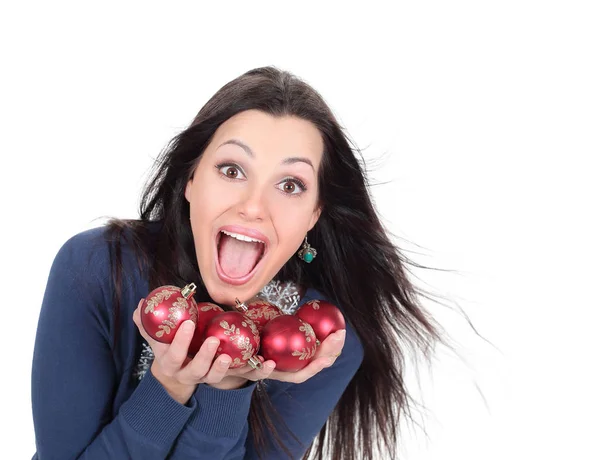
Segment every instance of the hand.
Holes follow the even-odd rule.
[[[172,398],[183,404],[187,403],[195,390],[198,384],[205,383],[220,389],[230,389],[242,387],[248,380],[259,380],[269,376],[274,366],[273,361],[267,361],[262,369],[253,370],[249,365],[239,369],[228,369],[232,360],[229,355],[222,354],[214,361],[215,354],[219,344],[219,339],[215,337],[208,337],[203,343],[193,359],[187,356],[190,343],[193,336],[195,326],[193,322],[189,320],[182,323],[178,329],[171,344],[161,343],[151,338],[146,332],[141,323],[141,314],[140,309],[143,298],[133,314],[133,320],[141,334],[151,347],[154,355],[154,360],[150,370],[154,376],[163,386]]]
[[[274,370],[271,374],[269,378],[274,380],[278,380],[286,382],[301,383],[314,376],[325,368],[330,367],[341,353],[345,342],[346,330],[340,330],[328,336],[318,347],[317,353],[306,367],[296,372],[286,372]]]

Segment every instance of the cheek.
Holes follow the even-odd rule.
[[[303,226],[308,224],[317,205],[317,196],[311,191],[297,197],[284,196],[279,190],[273,194],[272,204],[277,214],[286,215],[287,218],[296,220],[298,224]]]
[[[221,213],[237,200],[236,190],[224,181],[209,175],[199,175],[192,189],[191,203],[192,217],[196,220],[203,219],[200,223],[204,223]]]
[[[290,258],[298,249],[301,245],[306,234],[303,230],[304,227],[299,226],[292,223],[287,222],[283,225],[275,226],[278,238],[278,248],[277,253],[280,255],[276,258],[284,261]]]
[[[284,200],[280,200],[272,204],[271,214],[276,232],[281,243],[288,247],[295,248],[301,244],[307,231],[313,215],[313,208],[312,203],[293,203],[294,198],[288,198],[284,197]]]

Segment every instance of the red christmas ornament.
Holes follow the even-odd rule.
[[[193,295],[196,289],[196,284],[190,283],[182,289],[175,286],[168,285],[159,287],[150,292],[144,300],[141,310],[141,323],[147,333],[154,339],[160,342],[170,344],[173,340],[175,334],[181,323],[189,319],[196,323],[197,317],[197,308]]]
[[[275,318],[267,323],[264,327],[261,336],[261,355],[267,360],[271,360],[275,361],[277,370],[286,371],[297,371],[307,366],[315,354],[317,347],[317,342],[315,334],[311,326],[297,317],[292,315],[283,315]]]
[[[250,364],[254,368],[262,368],[262,364],[260,360],[256,355],[260,346],[260,335],[255,325],[251,320],[241,313],[236,311],[228,311],[219,314],[210,320],[202,336],[202,341],[211,336],[218,338],[220,343],[216,353],[231,355],[232,361],[229,368],[234,369]]]
[[[224,310],[217,305],[209,302],[201,302],[197,304],[197,317],[196,326],[192,340],[188,349],[188,356],[193,358],[198,351],[203,342],[203,336],[208,323],[216,316],[224,312]]]
[[[330,334],[340,330],[345,329],[345,321],[342,313],[336,306],[328,302],[321,300],[313,300],[304,304],[296,311],[295,315],[312,326],[319,343],[323,341]]]
[[[243,303],[236,299],[236,309],[244,314],[254,322],[260,334],[263,328],[268,322],[276,317],[283,315],[282,311],[274,305],[264,300],[255,300],[247,303]]]

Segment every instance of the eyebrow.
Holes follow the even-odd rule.
[[[255,157],[255,155],[251,148],[243,142],[237,139],[231,139],[222,143],[219,147],[229,144],[236,145],[242,148],[247,154],[249,156],[253,158]],[[282,161],[282,164],[292,164],[300,162],[307,164],[314,170],[315,169],[310,159],[303,157],[288,157]]]

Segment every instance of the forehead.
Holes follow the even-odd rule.
[[[256,110],[249,110],[237,114],[224,122],[216,131],[210,146],[213,150],[218,148],[224,142],[231,139],[237,139],[249,146],[257,157],[268,156],[284,157],[299,156],[308,156],[318,164],[321,158],[324,147],[320,131],[309,121],[293,116],[284,116],[278,117]],[[240,148],[228,145],[221,148]]]

